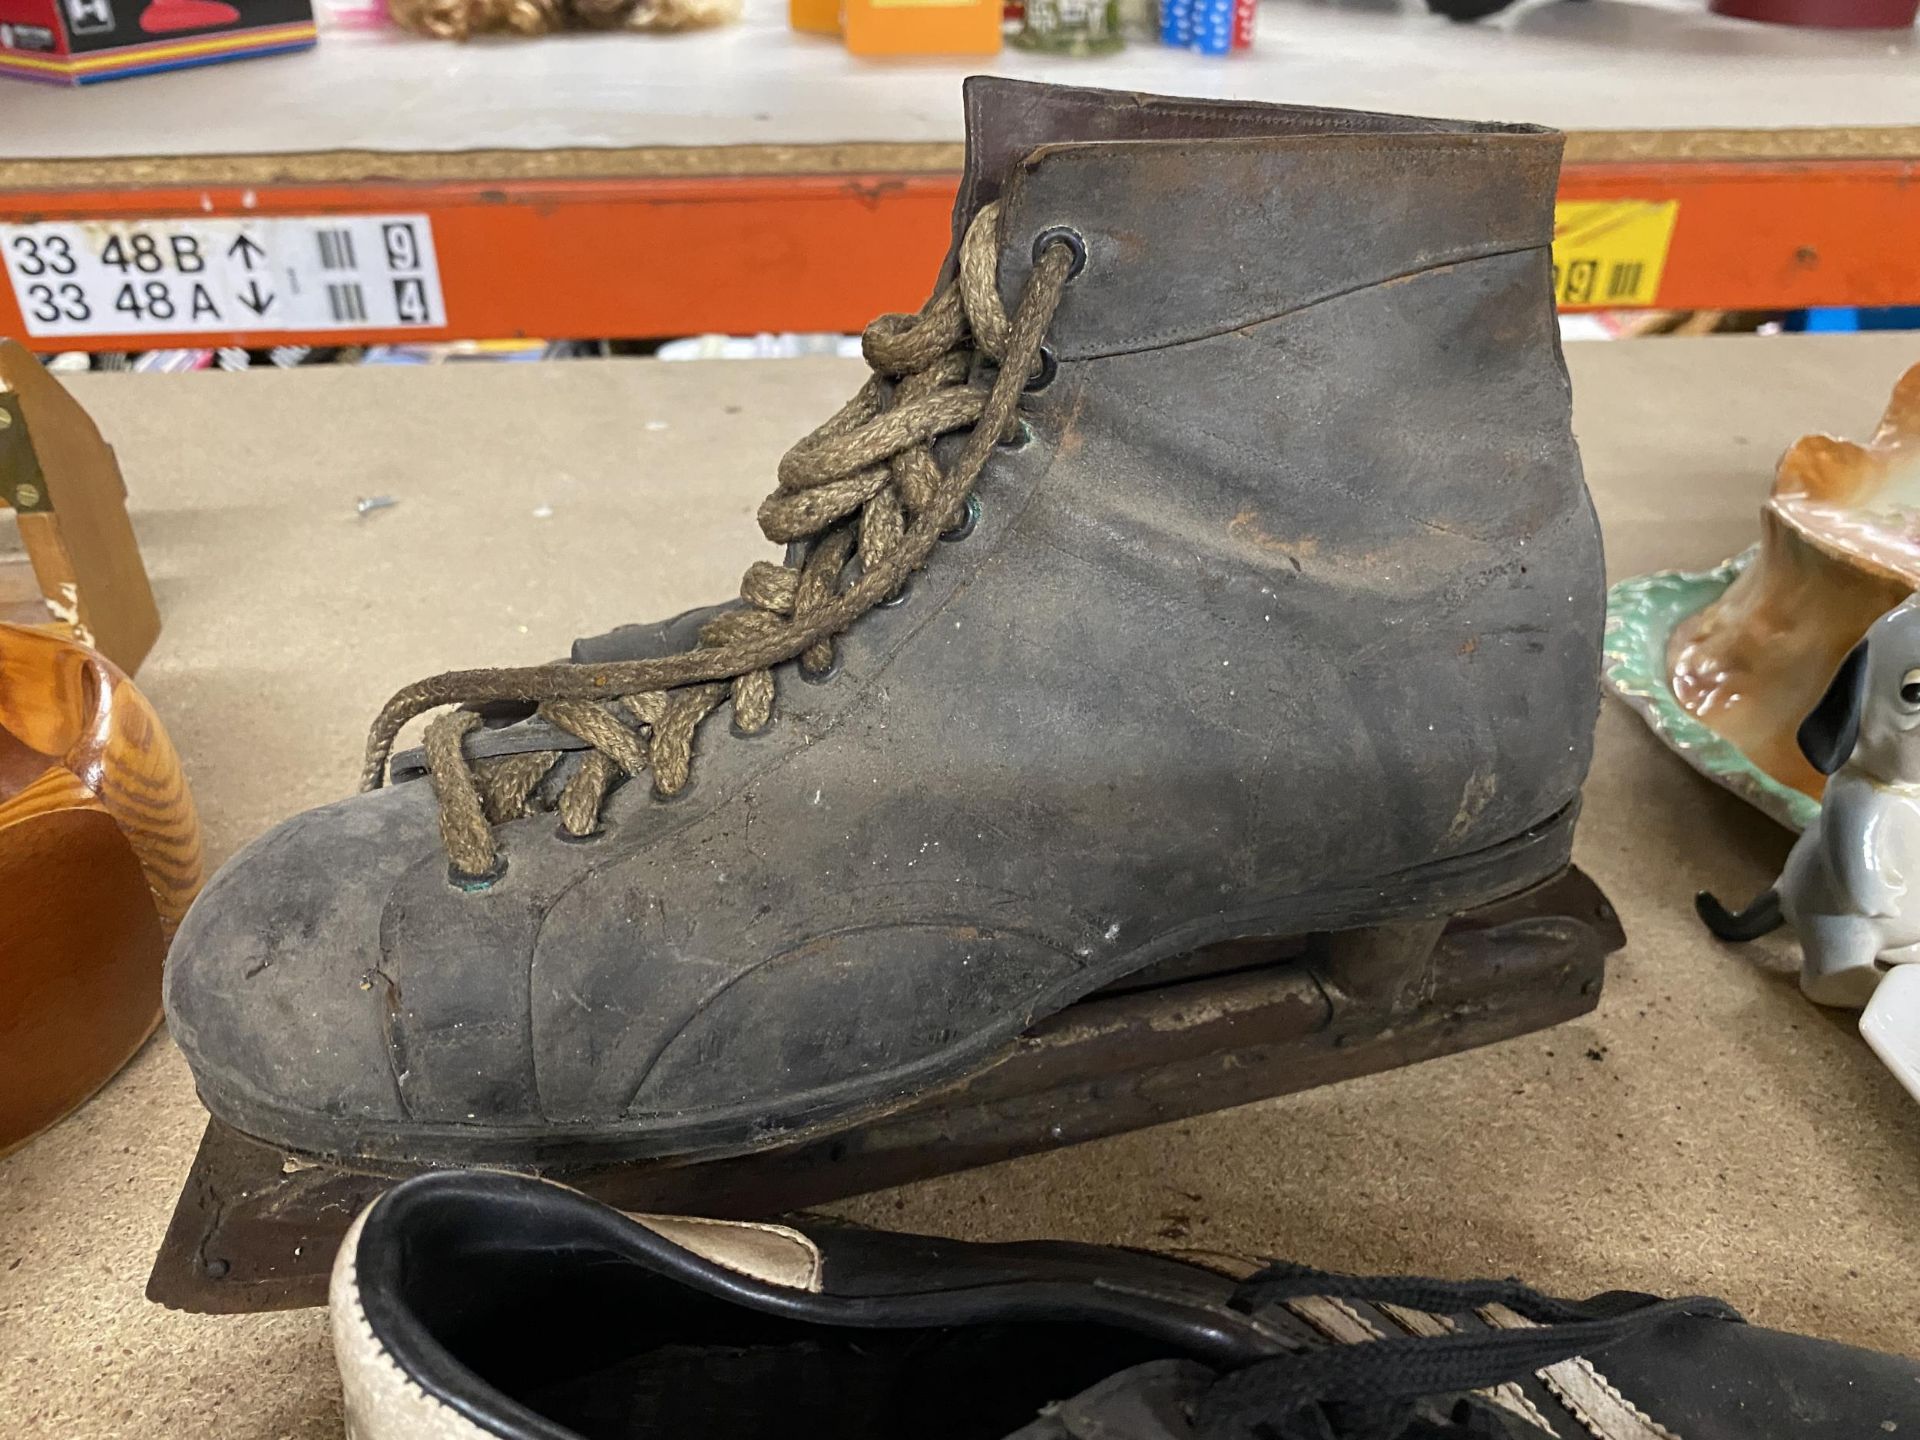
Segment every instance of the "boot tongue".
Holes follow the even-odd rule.
[[[1014,166],[1034,149],[1049,143],[1147,137],[1148,131],[1142,120],[1147,97],[1118,92],[1034,83],[991,76],[972,76],[963,86],[966,141],[965,164],[952,218],[952,243],[942,274],[943,285],[956,273],[961,242],[975,213],[999,196]]]
[[[967,157],[955,212],[956,236],[979,208],[998,197],[1014,165],[1033,150],[1045,144],[1120,140],[1185,139],[1303,128],[1297,118],[1282,107],[1168,97],[1021,81],[992,76],[973,76],[963,83]]]
[[[964,170],[953,215],[953,246],[947,266],[950,275],[967,225],[980,208],[998,198],[1017,162],[1045,144],[1099,141],[1194,138],[1269,129],[1258,121],[1280,108],[1162,97],[1125,92],[1037,83],[984,75],[969,77],[963,86],[966,145]]]
[[[1098,93],[976,75],[964,81],[965,163],[952,219],[955,253],[969,221],[980,208],[997,198],[1014,163],[1037,146],[1055,140],[1074,138],[1071,134],[1072,110],[1065,97]]]

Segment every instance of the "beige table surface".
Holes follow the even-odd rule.
[[[1619,705],[1607,704],[1578,857],[1615,900],[1629,934],[1595,1016],[1476,1053],[847,1203],[859,1219],[975,1237],[1054,1236],[1277,1253],[1329,1267],[1521,1276],[1568,1293],[1621,1286],[1724,1294],[1759,1320],[1920,1354],[1920,1110],[1882,1073],[1847,1021],[1810,1008],[1785,979],[1703,939],[1687,900],[1703,882],[1740,897],[1769,880],[1786,839],[1662,752]],[[681,364],[623,362],[86,378],[73,385],[120,451],[167,629],[139,680],[168,719],[193,781],[216,859],[271,822],[352,788],[364,724],[391,688],[440,667],[549,657],[572,635],[728,594],[759,543],[752,517],[781,449],[853,389],[860,367],[839,361]],[[320,1311],[235,1319],[178,1315],[147,1303],[141,1288],[203,1121],[179,1053],[159,1038],[94,1103],[0,1165],[0,1434],[33,1438],[337,1436],[339,1405]],[[1864,434],[1920,337],[1652,340],[1573,349],[1579,428],[1616,575],[1718,560],[1749,542],[1774,458],[1803,430]],[[373,493],[400,503],[362,521],[353,500]]]

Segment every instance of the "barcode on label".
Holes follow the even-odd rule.
[[[44,221],[0,224],[0,330],[11,322],[4,301],[8,285],[27,335],[36,338],[207,335],[226,345],[273,343],[264,337],[303,332],[427,331],[448,325],[429,217],[422,214],[334,215],[305,217],[178,217],[104,222]]]
[[[1647,297],[1647,267],[1643,262],[1630,260],[1609,262],[1604,260],[1576,259],[1563,266],[1556,266],[1556,297],[1562,305],[1589,305],[1603,303],[1644,304]]]
[[[1637,261],[1615,263],[1609,268],[1607,284],[1607,299],[1616,301],[1631,298],[1640,291],[1645,270],[1644,263]]]
[[[352,233],[343,229],[325,229],[315,232],[322,268],[328,270],[353,270],[357,266]]]
[[[343,284],[331,283],[326,286],[330,315],[335,323],[365,322],[367,314],[364,292],[358,283]]]
[[[1607,262],[1581,259],[1556,269],[1556,295],[1562,305],[1589,305],[1601,303],[1644,304],[1647,298],[1646,265],[1638,261]]]
[[[1555,296],[1562,306],[1650,307],[1659,303],[1662,279],[1679,212],[1677,201],[1617,200],[1595,201],[1557,201],[1553,253]]]

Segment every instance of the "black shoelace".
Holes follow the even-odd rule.
[[[1354,1277],[1276,1263],[1240,1284],[1231,1303],[1249,1313],[1290,1301],[1315,1297],[1392,1304],[1443,1316],[1501,1304],[1533,1323],[1533,1328],[1470,1330],[1430,1337],[1385,1338],[1352,1345],[1332,1345],[1275,1356],[1223,1376],[1213,1384],[1194,1418],[1204,1440],[1536,1440],[1541,1432],[1470,1393],[1528,1379],[1540,1369],[1588,1354],[1680,1315],[1740,1322],[1739,1314],[1721,1301],[1703,1297],[1664,1300],[1640,1294],[1616,1293],[1577,1303],[1553,1299],[1514,1281],[1449,1282],[1413,1277]],[[1463,1396],[1444,1409],[1433,1402]]]

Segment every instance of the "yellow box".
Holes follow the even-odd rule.
[[[804,32],[837,35],[841,32],[840,0],[789,0],[789,15],[791,28]]]
[[[1004,0],[862,0],[845,0],[843,20],[845,42],[850,52],[863,55],[983,55],[1000,51]]]

